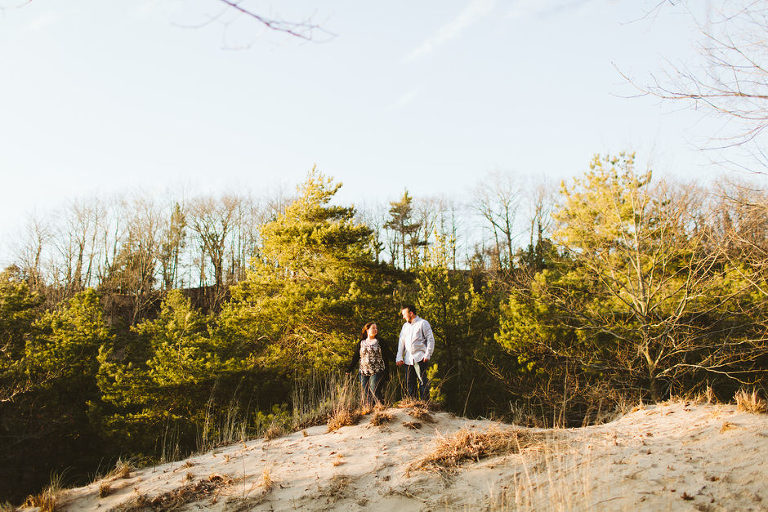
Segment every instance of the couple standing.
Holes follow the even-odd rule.
[[[416,308],[412,305],[406,305],[400,310],[405,322],[401,330],[395,359],[397,366],[406,366],[405,375],[407,395],[412,398],[419,398],[425,401],[429,400],[429,382],[427,376],[429,362],[434,351],[435,342],[430,323],[418,316]],[[358,347],[348,368],[349,373],[359,361],[363,401],[369,403],[381,403],[381,384],[386,372],[385,358],[391,360],[391,354],[377,338],[378,328],[374,322],[369,322],[364,326]]]

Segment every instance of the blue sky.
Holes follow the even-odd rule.
[[[339,199],[346,202],[394,200],[406,186],[416,198],[444,194],[462,199],[484,174],[494,171],[557,181],[584,172],[592,154],[633,150],[660,175],[707,178],[719,172],[696,147],[718,128],[717,122],[692,111],[663,105],[653,98],[627,98],[635,92],[618,74],[616,66],[642,81],[671,63],[694,61],[697,34],[683,5],[669,6],[657,14],[643,17],[659,0],[467,0],[364,2],[350,0],[251,2],[252,9],[286,19],[311,18],[335,37],[318,34],[317,42],[306,42],[268,31],[248,19],[226,14],[216,22],[203,23],[222,11],[217,0],[50,1],[0,0],[0,232],[7,243],[21,227],[27,213],[50,211],[72,199],[139,189],[155,194],[184,189],[193,194],[248,189],[257,194],[299,183],[313,164],[344,183]]]

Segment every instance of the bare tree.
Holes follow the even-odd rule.
[[[157,280],[159,256],[161,252],[161,233],[163,222],[161,211],[152,198],[137,196],[129,200],[123,200],[116,214],[124,228],[117,235],[113,243],[116,250],[101,286],[114,294],[127,297],[130,305],[129,322],[134,324],[143,318],[157,298],[155,286]],[[122,307],[119,303],[117,307],[118,312]]]
[[[510,176],[496,172],[488,175],[480,182],[475,191],[474,208],[487,223],[491,230],[495,246],[495,253],[498,270],[507,271],[513,266],[515,241],[518,235],[516,219],[521,199],[521,186]]]
[[[207,197],[197,198],[190,203],[190,225],[196,234],[201,252],[201,287],[204,282],[205,256],[210,262],[214,275],[214,293],[212,307],[216,307],[222,298],[222,294],[225,274],[224,264],[229,236],[235,227],[236,216],[243,200],[239,197],[230,195],[219,198]]]
[[[314,23],[311,18],[298,21],[290,21],[266,15],[248,6],[248,2],[244,0],[216,0],[224,5],[227,11],[234,11],[253,20],[272,31],[278,32],[309,41],[313,40],[316,33],[320,32],[328,36],[332,35],[319,25]],[[209,21],[214,21],[218,18],[215,17]]]
[[[55,257],[52,265],[53,273],[53,282],[62,292],[64,297],[70,296],[93,284],[96,276],[95,270],[96,244],[100,221],[105,215],[104,205],[96,199],[72,201],[62,214],[63,220],[54,237],[54,245],[58,253]]]
[[[386,242],[387,242],[385,224],[387,223],[388,209],[383,203],[378,203],[371,205],[363,205],[355,207],[356,221],[366,225],[372,230],[373,236],[373,247],[375,262],[379,263],[387,247]]]
[[[668,101],[685,103],[697,110],[701,109],[722,118],[725,126],[724,135],[711,139],[708,149],[721,149],[739,146],[746,149],[764,165],[768,165],[768,156],[758,144],[750,144],[762,135],[768,125],[768,40],[764,37],[768,30],[768,4],[758,0],[747,0],[731,1],[719,0],[709,3],[703,14],[696,14],[689,8],[688,12],[698,27],[700,36],[699,49],[701,60],[695,67],[689,64],[669,65],[665,79],[652,75],[649,84],[643,84],[621,73],[644,94],[652,95]],[[658,8],[667,2],[660,2]],[[687,2],[679,2],[685,7]]]
[[[181,253],[186,245],[186,233],[187,221],[183,206],[176,201],[162,229],[162,237],[160,244],[158,257],[162,276],[163,286],[166,291],[176,287],[177,278]]]
[[[50,224],[48,220],[36,215],[30,216],[25,227],[23,238],[16,257],[23,274],[31,289],[39,293],[42,292],[45,284],[45,278],[43,270],[43,260],[46,248],[52,239],[52,232]]]
[[[426,261],[428,252],[439,237],[450,249],[448,257],[449,262],[453,270],[457,269],[459,244],[464,241],[463,233],[459,233],[463,227],[462,220],[466,213],[464,204],[452,198],[444,196],[423,198],[415,200],[415,217],[419,226],[418,230],[412,242],[412,252],[416,255],[421,251],[420,257]]]
[[[712,245],[721,250],[735,271],[753,286],[755,291],[768,299],[768,288],[764,284],[768,278],[768,192],[762,188],[746,182],[729,179],[720,181],[717,185],[717,203],[711,206],[717,217]]]

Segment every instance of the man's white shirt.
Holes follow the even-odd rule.
[[[402,361],[406,364],[413,365],[414,361],[419,362],[425,359],[431,359],[434,349],[435,341],[430,324],[425,320],[417,316],[412,321],[404,323],[400,335],[396,360],[397,362]]]

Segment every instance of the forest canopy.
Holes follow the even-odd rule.
[[[436,340],[432,398],[457,413],[500,417],[542,425],[579,425],[596,421],[622,403],[708,390],[726,400],[743,385],[765,390],[768,364],[767,312],[768,198],[763,190],[727,182],[706,186],[656,179],[650,170],[638,171],[635,155],[596,156],[582,175],[563,183],[559,191],[489,175],[465,203],[443,198],[421,198],[407,190],[394,201],[364,208],[337,203],[341,183],[313,168],[293,196],[257,200],[247,195],[208,196],[162,203],[148,197],[74,202],[51,221],[32,219],[14,264],[0,273],[0,495],[15,500],[46,483],[52,471],[68,470],[72,481],[81,481],[101,463],[127,457],[142,461],[168,460],[227,438],[236,422],[243,436],[258,435],[297,406],[299,387],[344,372],[363,323],[377,321],[382,338],[394,344],[400,331],[400,306],[412,303],[432,325]]]

